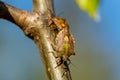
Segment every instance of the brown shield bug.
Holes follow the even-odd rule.
[[[64,63],[64,62],[69,61],[70,62],[69,58],[71,55],[75,55],[74,48],[74,43],[75,43],[74,39],[69,30],[69,26],[65,19],[63,18],[55,17],[51,17],[50,13],[49,15],[48,13],[49,20],[48,25],[51,26],[53,24],[57,26],[55,27],[59,30],[56,36],[55,41],[55,51],[57,54],[57,56],[61,58],[63,62],[62,63]],[[60,65],[59,63],[58,65]]]

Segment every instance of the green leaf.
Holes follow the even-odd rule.
[[[89,16],[95,20],[99,17],[98,12],[97,14],[99,4],[100,2],[100,0],[75,0],[80,9],[81,9],[89,14]]]

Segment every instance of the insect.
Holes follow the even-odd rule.
[[[63,18],[55,17],[51,17],[49,14],[48,16],[50,19],[48,25],[51,26],[52,24],[56,25],[57,29],[59,30],[56,36],[55,41],[55,50],[57,54],[58,57],[62,58],[62,61],[63,63],[67,61],[70,61],[69,58],[71,55],[75,55],[74,48],[74,44],[75,42],[73,37],[69,31],[69,26],[65,19]],[[59,63],[58,65],[60,65]]]

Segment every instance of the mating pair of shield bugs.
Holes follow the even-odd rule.
[[[74,39],[69,30],[69,26],[65,19],[63,18],[56,17],[52,17],[50,16],[52,15],[48,14],[49,19],[49,23],[48,23],[50,27],[52,24],[55,25],[58,30],[58,33],[56,35],[55,42],[54,46],[55,44],[55,51],[53,52],[57,53],[57,57],[60,57],[62,59],[62,63],[61,61],[60,64],[58,62],[58,66],[59,65],[63,63],[69,61],[70,62],[69,58],[71,55],[75,55],[74,48],[74,43],[75,43]]]

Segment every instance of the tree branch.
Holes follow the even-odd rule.
[[[54,0],[33,0],[33,11],[38,11],[36,12],[40,11],[42,13],[46,12],[48,8],[51,9],[52,12],[54,12],[54,8],[53,3],[52,1]],[[42,3],[42,4],[41,5],[41,3]]]
[[[26,11],[23,11],[10,5],[6,4],[1,1],[0,2],[0,18],[2,18],[12,22],[16,24],[17,23],[20,16],[20,15],[24,12]]]
[[[50,28],[48,26],[48,15],[46,14],[48,9],[49,9],[53,12],[51,14],[55,13],[54,12],[53,4],[53,0],[33,0],[33,12],[29,13],[31,12],[24,11],[16,8],[4,3],[1,0],[0,3],[0,18],[2,18],[10,21],[14,23],[23,30],[26,35],[35,41],[35,42],[38,46],[43,63],[45,67],[45,70],[47,74],[49,80],[72,80],[71,77],[69,69],[67,64],[64,64],[65,67],[66,65],[67,70],[67,72],[66,72],[66,69],[63,68],[63,66],[60,65],[59,67],[55,68],[57,66],[56,59],[53,54],[52,51],[53,53],[53,47],[51,46],[51,42],[48,40],[54,41],[55,36],[53,35],[54,31],[53,33]],[[63,73],[65,72],[67,73],[65,74],[63,77]]]

